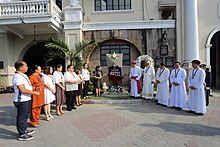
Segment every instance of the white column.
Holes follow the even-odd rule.
[[[184,48],[185,54],[185,58],[184,56],[185,62],[189,62],[194,59],[199,59],[199,45],[198,28],[198,22],[197,5],[197,0],[185,0],[185,50]]]
[[[79,3],[79,1],[77,0],[71,0],[71,1],[70,5],[73,6],[74,5],[78,5]]]

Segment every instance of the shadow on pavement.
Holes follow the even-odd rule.
[[[168,107],[164,107],[160,105],[156,105],[156,102],[147,100],[145,101],[141,104],[132,104],[128,105],[120,104],[112,104],[114,105],[122,107],[120,108],[114,108],[117,110],[128,110],[133,112],[144,113],[144,114],[149,113],[155,114],[156,113],[166,114],[175,115],[191,116],[195,116],[197,115],[192,113],[188,113],[187,114],[188,110],[179,110],[172,108]]]
[[[177,133],[182,134],[190,135],[205,136],[215,136],[220,135],[220,128],[216,127],[207,126],[198,124],[183,123],[173,122],[163,122],[158,125],[152,124],[142,123],[141,126],[146,127],[155,127],[160,128],[167,132]]]
[[[122,107],[120,108],[114,108],[117,110],[128,110],[133,112],[144,113],[149,113],[156,114],[154,113],[168,114],[172,115],[193,116],[199,116],[193,113],[187,113],[188,110],[186,109],[180,110],[182,111],[173,108],[160,106],[161,105],[156,105],[156,101],[154,100],[143,100],[145,101],[141,104],[132,104],[128,105],[118,104],[112,104],[114,105]],[[209,113],[209,109],[215,108],[215,109],[219,110],[220,96],[220,91],[219,89],[217,90],[213,90],[212,94],[214,95],[211,97],[210,98],[210,104],[207,108],[208,112],[205,116],[210,115]]]
[[[18,133],[13,132],[6,129],[0,128],[0,139],[17,139],[17,137]]]
[[[15,126],[16,118],[16,112],[17,114],[16,109],[14,106],[1,106],[0,109],[0,125],[11,126],[11,125]]]

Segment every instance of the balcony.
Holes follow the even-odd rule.
[[[29,34],[27,29],[31,24],[31,28],[35,25],[41,25],[37,28],[41,28],[46,30],[44,31],[48,31],[49,30],[44,28],[46,27],[52,28],[57,31],[61,32],[63,28],[62,19],[63,21],[63,14],[62,12],[56,4],[51,0],[40,0],[38,1],[26,1],[6,2],[1,2],[0,5],[0,25],[10,31],[15,30],[22,32],[25,34]],[[43,29],[42,32],[44,32]]]

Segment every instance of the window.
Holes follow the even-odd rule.
[[[62,11],[62,0],[56,0],[56,4]]]
[[[101,66],[107,66],[106,54],[113,54],[114,52],[117,53],[122,53],[123,55],[123,65],[126,66],[130,66],[130,46],[128,45],[103,45],[105,46],[101,46],[100,51],[100,58]]]
[[[131,0],[95,0],[95,11],[99,11],[114,10],[130,10],[131,8]]]

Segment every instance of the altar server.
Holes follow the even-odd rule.
[[[171,72],[170,79],[170,81],[172,85],[171,89],[170,102],[170,106],[175,107],[180,110],[183,108],[186,108],[186,93],[185,80],[187,76],[185,69],[181,68],[180,63],[181,62],[175,62],[174,68]]]
[[[206,101],[204,85],[205,83],[205,71],[198,66],[202,63],[198,60],[194,60],[191,62],[192,64],[193,69],[190,70],[188,79],[189,93],[189,97],[188,104],[189,112],[194,112],[197,114],[202,116],[203,115],[206,113],[207,113],[206,106]]]
[[[157,89],[157,93],[156,97],[158,100],[157,104],[160,104],[164,106],[168,106],[169,90],[169,77],[170,73],[169,69],[165,67],[164,63],[162,63],[161,62],[160,67],[157,71],[156,76]]]

